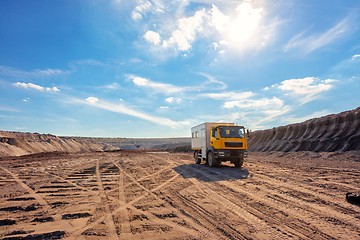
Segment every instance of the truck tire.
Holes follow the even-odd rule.
[[[207,156],[207,160],[208,166],[213,167],[217,166],[218,164],[215,158],[214,157],[212,152],[209,152]]]
[[[198,152],[197,150],[194,154],[195,162],[197,164],[201,164],[201,160],[198,156]]]
[[[243,158],[239,158],[238,160],[234,162],[235,167],[242,167],[244,160]]]

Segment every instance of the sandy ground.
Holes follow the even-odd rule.
[[[166,153],[124,152],[100,153],[64,154],[41,154],[19,157],[8,157],[0,159],[0,238],[5,239],[196,239],[360,239],[360,207],[345,201],[345,192],[360,192],[360,156],[358,152],[338,153],[318,153],[310,152],[286,153],[251,153],[241,170],[225,163],[221,168],[210,168],[204,164],[195,165],[191,153],[170,154]]]

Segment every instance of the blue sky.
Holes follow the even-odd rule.
[[[165,0],[61,1],[31,1],[3,0],[0,4],[0,129],[14,131],[49,133],[58,135],[118,137],[188,137],[192,126],[209,121],[235,122],[254,130],[276,127],[360,107],[360,2],[356,0],[339,1],[335,0],[282,0],[275,1],[265,0],[248,1],[224,0],[177,0],[169,1]]]

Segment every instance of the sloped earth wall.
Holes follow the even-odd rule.
[[[256,151],[260,152],[273,151],[281,151],[285,152],[294,151],[307,151],[324,152],[343,151],[360,150],[360,107],[353,110],[309,120],[301,123],[288,125],[265,130],[255,131],[251,134],[251,138],[249,142],[249,151]]]
[[[0,156],[18,156],[37,153],[46,152],[79,152],[102,151],[102,145],[100,144],[89,141],[76,141],[75,139],[67,137],[60,137],[48,134],[28,133],[0,131]]]

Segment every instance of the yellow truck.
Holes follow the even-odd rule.
[[[223,123],[207,122],[191,128],[191,132],[192,136],[191,141],[191,146],[194,153],[195,163],[200,165],[203,160],[211,167],[219,166],[223,162],[229,161],[237,167],[241,167],[243,165],[244,159],[247,155],[247,142],[245,128],[242,126],[235,125],[234,123]]]

